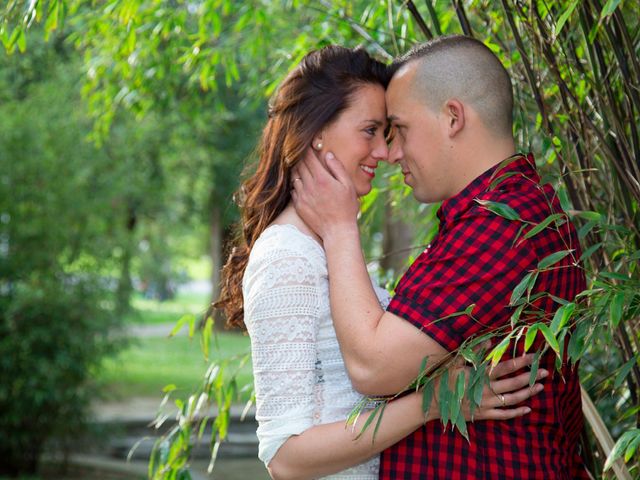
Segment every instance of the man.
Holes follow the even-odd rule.
[[[529,272],[536,271],[540,260],[557,251],[567,250],[571,253],[547,270],[539,271],[531,293],[548,292],[531,305],[549,320],[558,306],[549,295],[571,300],[585,287],[584,276],[576,263],[580,255],[576,232],[568,221],[557,228],[548,228],[530,238],[522,238],[522,222],[507,219],[489,210],[486,201],[506,204],[531,226],[561,210],[551,187],[541,187],[532,156],[517,155],[512,130],[513,99],[509,75],[494,54],[480,42],[465,36],[439,37],[412,50],[395,64],[395,72],[386,94],[387,111],[393,134],[388,161],[400,167],[418,202],[443,202],[438,213],[440,228],[437,236],[401,279],[386,313],[379,307],[370,284],[360,246],[356,217],[358,208],[353,189],[339,162],[329,153],[326,159],[327,170],[311,155],[298,168],[293,195],[297,211],[322,239],[328,261],[333,319],[343,356],[355,388],[366,394],[391,394],[403,390],[417,376],[423,357],[430,356],[430,363],[457,349],[467,338],[508,325],[514,309],[508,306],[513,290]],[[533,413],[515,420],[469,423],[469,440],[434,421],[383,453],[379,478],[478,479],[565,479],[588,478],[578,451],[578,441],[583,422],[577,372],[566,366],[546,382],[544,391],[529,402]],[[540,365],[554,372],[555,354],[550,350],[541,358]],[[475,303],[472,315],[448,316],[464,310]],[[522,342],[518,343],[518,354],[522,353]]]

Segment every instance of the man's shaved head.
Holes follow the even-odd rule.
[[[478,114],[486,127],[500,136],[512,136],[512,122],[513,100],[512,88],[509,74],[495,55],[481,42],[470,37],[455,35],[436,38],[428,42],[418,45],[394,62],[393,68],[397,71],[412,68],[413,72],[409,94],[417,101],[424,103],[432,110],[438,111],[448,99],[456,99],[471,106]]]

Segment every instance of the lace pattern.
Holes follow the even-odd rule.
[[[292,225],[275,225],[266,229],[254,245],[243,280],[245,320],[251,341],[256,398],[256,418],[258,422],[259,458],[267,465],[284,442],[292,435],[297,435],[314,425],[344,420],[362,397],[352,387],[341,355],[330,313],[328,279],[325,254],[319,244]],[[373,480],[378,478],[379,456],[368,461],[325,479]],[[381,304],[386,307],[390,298],[386,291],[376,288]]]

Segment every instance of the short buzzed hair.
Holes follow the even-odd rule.
[[[412,94],[423,101],[430,109],[437,110],[449,99],[454,98],[471,105],[478,113],[484,124],[500,136],[512,136],[513,94],[510,76],[500,61],[492,51],[481,42],[471,37],[460,35],[452,35],[440,37],[416,46],[394,62],[391,70],[396,71],[408,63],[417,62],[416,74],[413,80]]]

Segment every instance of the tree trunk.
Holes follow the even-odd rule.
[[[131,205],[127,209],[126,230],[126,235],[124,243],[124,251],[121,260],[121,267],[120,276],[117,287],[116,298],[117,303],[116,307],[119,315],[122,315],[127,312],[130,306],[130,298],[133,288],[130,269],[135,240],[134,235],[137,222],[137,216],[135,207]]]
[[[407,266],[406,261],[410,252],[410,248],[413,244],[415,233],[412,225],[403,221],[399,212],[395,212],[389,200],[385,204],[385,212],[383,230],[383,242],[382,251],[383,255],[379,265],[386,271],[392,269],[396,276],[404,272]]]
[[[220,284],[221,278],[220,274],[224,261],[222,252],[223,238],[222,216],[220,207],[211,201],[210,232],[210,254],[212,263],[211,272],[211,301],[214,302],[218,299],[220,291]],[[215,327],[219,330],[223,330],[223,318],[219,311],[214,311]]]

